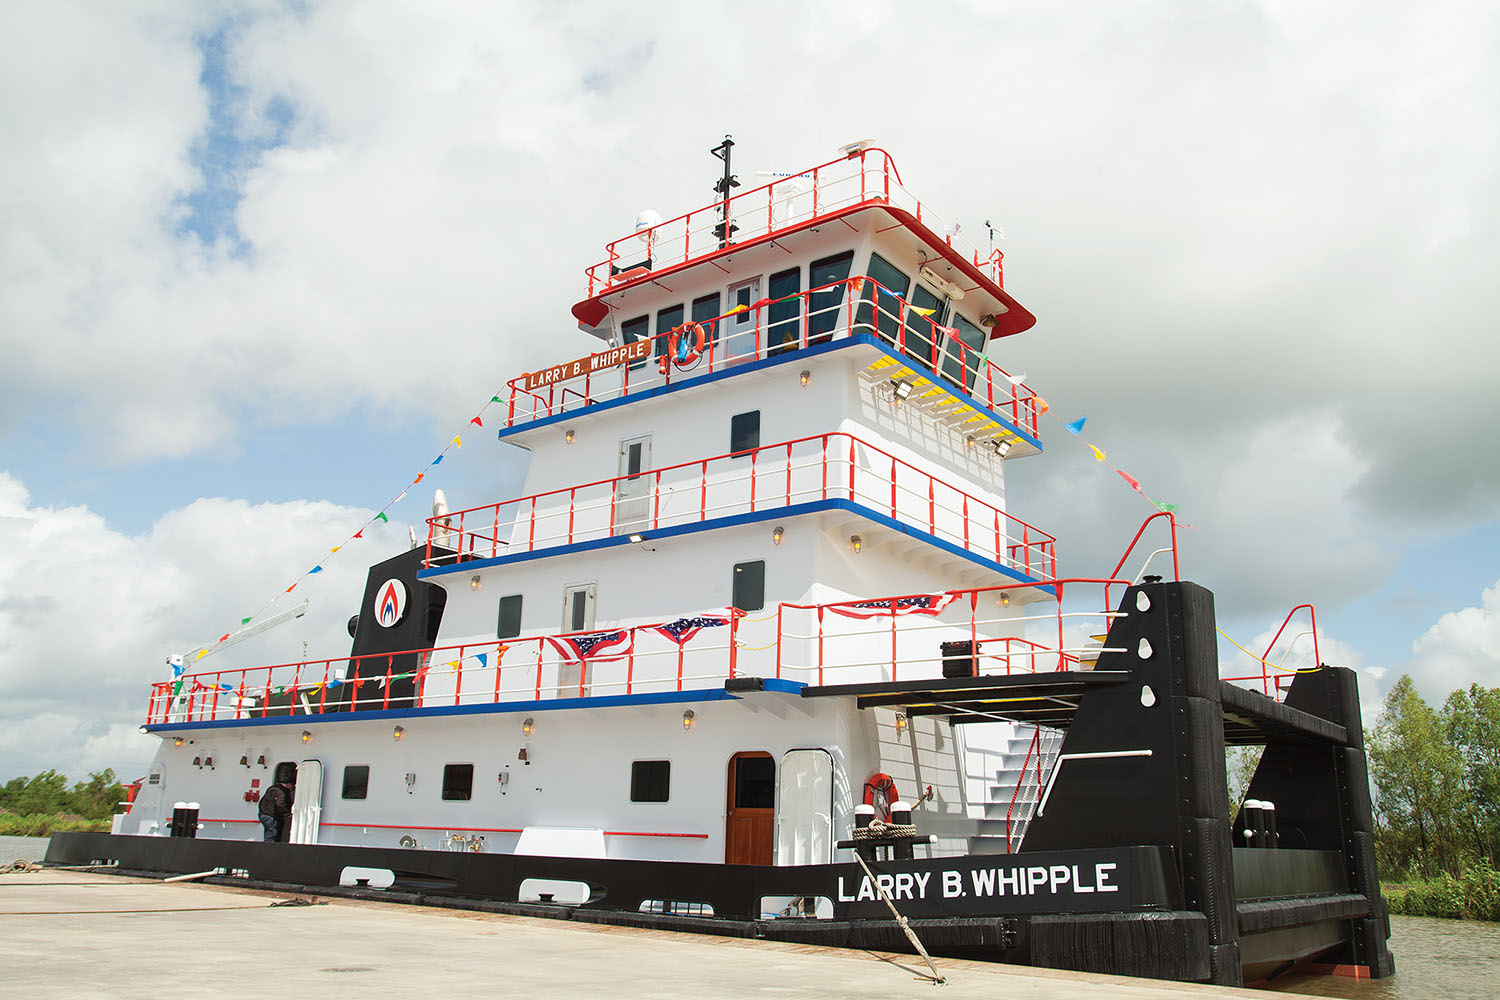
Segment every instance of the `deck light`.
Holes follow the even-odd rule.
[[[523,735],[529,737],[532,735],[534,728],[534,719],[529,717],[524,720],[522,727]]]
[[[994,441],[994,447],[996,454],[1003,459],[1013,448],[1013,442],[1007,439],[1003,439]]]
[[[303,730],[300,735],[301,743],[307,744],[313,741],[313,734],[307,730]]]
[[[850,536],[850,548],[856,554],[860,552],[862,548],[862,537],[856,534]]]
[[[637,532],[630,534],[628,537],[630,542],[637,544],[643,542],[645,538],[644,534]]]
[[[695,724],[695,713],[690,709],[683,712],[682,723],[684,731],[691,731]]]
[[[482,580],[480,575],[474,575],[471,579],[470,583],[472,591],[478,591],[482,585]]]
[[[975,441],[974,437],[970,435],[965,438],[965,446],[966,450],[973,448]]]
[[[393,728],[393,740],[399,742],[404,738],[405,731],[403,726],[398,725]]]
[[[248,769],[251,766],[248,755],[242,755],[240,761],[240,765]]]
[[[1009,592],[1001,592],[999,599],[1001,606],[1008,607],[1010,600]]]
[[[779,525],[773,529],[772,536],[773,544],[778,546],[781,545],[784,539],[784,528]]]
[[[799,378],[800,386],[805,387],[809,384],[810,378],[810,370],[804,370],[800,372]]]
[[[908,724],[908,720],[906,715],[901,713],[896,713],[895,718],[895,727],[898,734],[904,732]]]
[[[178,737],[173,740],[174,747],[180,747],[184,745],[185,741],[182,737]]]
[[[914,387],[913,383],[905,379],[892,381],[893,402],[898,405],[909,397]]]
[[[564,440],[566,444],[571,445],[575,439],[575,431],[570,428],[565,431],[564,436]]]

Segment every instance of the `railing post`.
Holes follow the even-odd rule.
[[[535,699],[540,701],[543,664],[543,640],[539,637],[537,640],[537,660],[535,690]]]
[[[654,530],[659,527],[661,482],[661,473],[658,469],[654,475],[653,502],[652,526]]]
[[[818,651],[817,662],[818,680],[820,686],[823,682],[824,658],[824,638],[823,627],[824,609],[820,604],[817,609],[817,647]]]
[[[503,653],[505,648],[503,644],[497,642],[496,646],[494,670],[495,668],[495,679],[492,703],[497,703],[499,699],[501,680],[501,672],[503,657]]]
[[[784,622],[784,604],[778,602],[777,611],[776,662],[776,677],[780,680],[782,673]]]
[[[464,651],[466,647],[464,645],[460,645],[455,671],[456,678],[455,687],[454,705],[457,706],[461,703],[461,696],[462,680],[464,669]]]
[[[632,628],[632,636],[627,655],[627,674],[626,695],[631,694],[633,687],[633,673],[635,646],[635,641],[639,633],[637,629]]]
[[[733,679],[737,674],[737,632],[739,615],[736,608],[730,607],[730,635],[728,676]]]
[[[897,681],[898,664],[897,647],[897,607],[898,599],[893,597],[890,602],[891,612],[891,652],[892,670],[890,679],[892,683]]]

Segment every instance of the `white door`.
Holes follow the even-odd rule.
[[[318,831],[321,818],[321,797],[323,784],[322,765],[318,760],[303,760],[298,765],[293,804],[289,843],[314,844],[318,842]]]
[[[825,864],[832,862],[833,837],[832,832],[833,780],[831,756],[823,749],[790,750],[782,759],[776,814],[777,828],[775,864],[782,865]]]
[[[585,632],[594,629],[597,583],[588,583],[565,586],[562,626],[563,633]],[[558,683],[558,697],[574,697],[587,696],[591,679],[591,667],[586,669],[583,663],[565,660],[559,664]]]
[[[728,310],[735,310],[742,306],[746,308],[720,321],[719,341],[727,347],[726,354],[729,359],[755,356],[757,322],[763,318],[763,311],[752,308],[761,298],[761,277],[756,276],[728,287]],[[764,351],[764,330],[762,329],[760,346]]]
[[[622,439],[619,452],[619,479],[616,483],[614,533],[618,535],[642,531],[650,527],[651,513],[651,434]]]

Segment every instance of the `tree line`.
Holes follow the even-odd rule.
[[[1377,859],[1383,878],[1393,881],[1428,879],[1445,874],[1457,879],[1477,868],[1489,871],[1500,868],[1500,689],[1476,685],[1452,692],[1438,709],[1426,703],[1408,675],[1403,675],[1386,697],[1382,714],[1368,734],[1367,747],[1374,800]]]
[[[90,773],[88,780],[75,783],[69,788],[66,776],[50,769],[31,777],[24,776],[13,778],[0,787],[0,811],[24,817],[69,814],[95,821],[108,820],[116,810],[117,804],[125,799],[126,791],[113,770],[107,768],[103,771]]]

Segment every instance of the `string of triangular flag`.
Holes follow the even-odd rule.
[[[1083,437],[1083,429],[1089,419],[1086,415],[1070,421],[1063,421],[1058,414],[1052,413],[1053,418],[1059,421],[1062,427],[1075,437],[1091,451],[1097,462],[1107,466],[1136,493],[1154,506],[1158,511],[1175,514],[1179,509],[1178,505],[1154,498],[1144,488],[1139,479],[1110,462],[1105,451]],[[1052,408],[1041,396],[1033,392],[1033,400],[1039,417],[1048,414]],[[1024,383],[1025,375],[1012,376],[1006,372],[1005,378],[1018,388]],[[1190,528],[1194,526],[1178,519],[1178,526]]]
[[[365,531],[377,522],[389,523],[388,511],[407,497],[410,488],[422,482],[426,475],[443,462],[447,455],[460,449],[463,444],[461,432],[452,437],[445,447],[394,497],[347,538],[329,549],[329,555],[334,555],[353,541],[363,539]],[[326,556],[316,564],[301,574],[287,587],[265,602],[251,614],[242,618],[238,627],[242,628],[250,624],[283,597],[290,594],[310,576],[323,572]],[[465,425],[465,433],[470,426],[483,427],[483,417],[490,407],[502,401],[500,395],[494,394]],[[234,629],[211,642],[196,646],[191,656],[194,661],[201,659],[217,646],[227,641]],[[169,661],[176,677],[182,672],[180,662]]]

